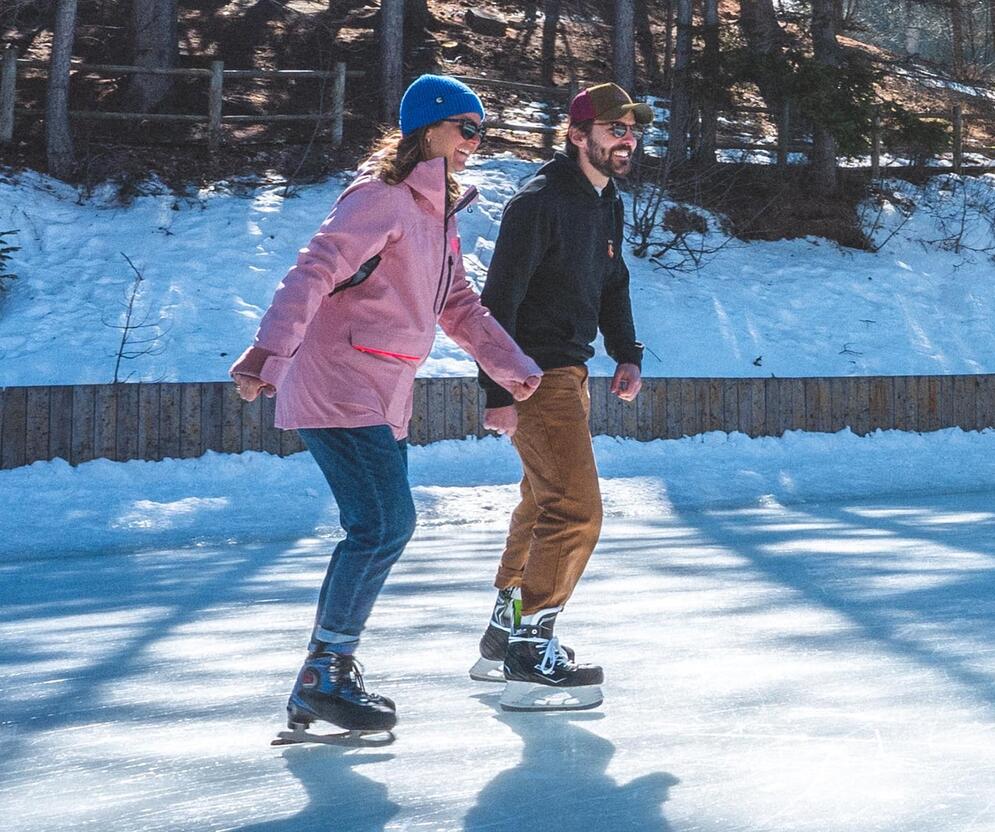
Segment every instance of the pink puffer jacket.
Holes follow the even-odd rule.
[[[420,163],[400,185],[389,186],[365,168],[337,200],[331,212],[278,287],[251,346],[229,370],[259,378],[277,388],[276,425],[281,428],[357,427],[388,424],[398,439],[406,436],[411,414],[415,372],[431,352],[437,324],[481,365],[490,377],[504,386],[542,373],[489,314],[466,279],[455,216],[445,217],[445,161],[441,158]],[[370,257],[379,254],[383,258],[373,274],[363,283],[332,295],[333,289],[349,279]]]

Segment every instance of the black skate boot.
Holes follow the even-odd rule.
[[[521,623],[510,636],[504,663],[504,674],[507,684],[499,703],[504,710],[517,711],[544,710],[576,710],[597,707],[603,700],[600,685],[603,681],[603,671],[599,666],[575,664],[572,651],[568,652],[552,634],[558,607],[522,617]]]
[[[521,591],[518,587],[499,590],[488,626],[479,643],[480,657],[469,671],[470,678],[479,681],[495,682],[503,684],[506,680],[503,671],[503,664],[510,634],[515,625],[516,607],[520,611],[521,601]],[[571,660],[575,657],[573,650],[564,645],[560,645]]]
[[[516,587],[499,590],[488,626],[479,643],[480,657],[469,671],[470,678],[479,681],[504,683],[503,664],[510,632],[513,626],[515,601],[520,598],[520,591]]]
[[[368,732],[388,732],[397,724],[395,703],[388,698],[366,691],[361,674],[361,667],[352,655],[324,652],[320,647],[309,654],[300,671],[287,706],[289,727],[294,730],[304,730],[313,722],[319,720],[329,722],[349,731]]]

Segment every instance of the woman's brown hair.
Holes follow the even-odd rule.
[[[390,185],[397,185],[404,181],[417,164],[428,159],[426,132],[435,125],[426,125],[404,137],[399,129],[392,130],[382,137],[373,148],[374,170],[379,179]],[[461,187],[453,175],[447,171],[447,207],[457,201],[461,193]]]

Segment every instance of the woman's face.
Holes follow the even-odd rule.
[[[437,123],[428,128],[425,134],[427,159],[445,157],[450,171],[458,172],[464,170],[467,160],[480,144],[481,138],[480,133],[468,139],[462,134],[468,130],[460,123],[469,122],[479,127],[481,120],[478,113],[463,113]]]

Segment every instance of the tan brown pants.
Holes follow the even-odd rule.
[[[515,510],[495,583],[497,588],[522,587],[522,614],[528,614],[565,604],[580,578],[598,540],[602,522],[602,502],[588,421],[590,406],[586,367],[566,367],[546,370],[536,393],[526,401],[516,403],[519,424],[512,440],[521,458],[524,474],[521,484],[521,501]]]

